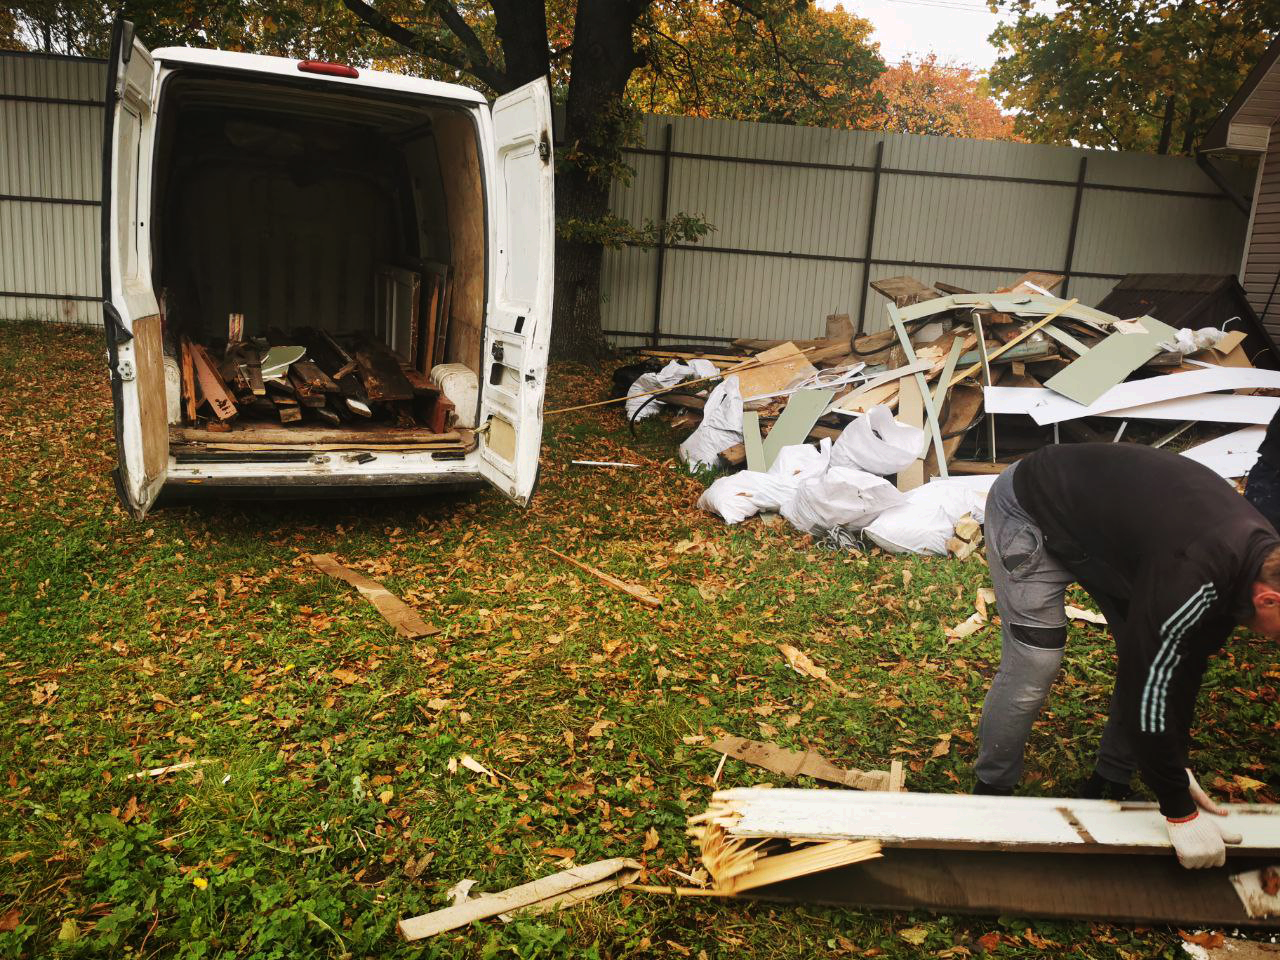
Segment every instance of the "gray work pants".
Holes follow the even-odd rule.
[[[1016,464],[1002,473],[990,490],[986,503],[984,521],[987,558],[1002,624],[1001,661],[985,700],[979,731],[981,744],[975,770],[980,781],[998,788],[1014,788],[1022,774],[1024,752],[1033,725],[1059,671],[1065,647],[1067,620],[1064,610],[1065,591],[1076,579],[1044,546],[1044,535],[1036,523],[1017,501],[1012,483]],[[1097,772],[1109,780],[1128,784],[1136,767],[1135,755],[1115,723],[1115,704],[1103,734],[1096,766]]]

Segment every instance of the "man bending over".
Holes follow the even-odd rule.
[[[1177,857],[1189,869],[1224,864],[1226,842],[1240,842],[1210,815],[1221,812],[1200,787],[1186,763],[1194,705],[1210,656],[1220,650],[1238,624],[1280,640],[1280,539],[1271,524],[1227,482],[1207,468],[1178,454],[1134,444],[1075,444],[1044,447],[1004,472],[989,491],[985,519],[988,559],[1002,623],[1002,660],[984,703],[975,793],[1009,794],[1020,778],[1027,738],[1061,664],[1066,639],[1065,592],[1070,583],[1080,582],[1105,615],[1117,645],[1118,675],[1093,774],[1084,786],[1084,796],[1125,798],[1135,769],[1158,798]]]

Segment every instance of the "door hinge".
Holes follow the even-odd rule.
[[[491,354],[493,359],[498,362],[502,362],[504,355],[503,343],[495,341],[491,346]]]
[[[540,159],[545,162],[549,160],[552,152],[550,143],[545,130],[539,142],[538,149]]]
[[[128,358],[119,358],[117,365],[117,373],[121,382],[130,382],[134,380],[136,376],[135,368],[132,359]]]

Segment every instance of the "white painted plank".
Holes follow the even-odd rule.
[[[1197,421],[1263,425],[1268,424],[1280,408],[1280,398],[1209,394],[1114,410],[1100,415],[1110,418]]]
[[[1185,450],[1181,454],[1210,468],[1226,479],[1236,479],[1246,475],[1257,460],[1259,447],[1266,435],[1266,427],[1256,424]]]
[[[1163,817],[1155,804],[1070,799],[900,793],[894,794],[832,790],[746,788],[716,792],[711,806],[724,814],[717,819],[733,837],[780,837],[816,839],[877,839],[888,845],[928,848],[1031,849],[1097,853],[1162,852],[1170,849]],[[1280,805],[1228,805],[1227,823],[1243,836],[1243,844],[1229,848],[1232,853],[1280,851]],[[1085,829],[1083,833],[1072,824],[1072,818]]]

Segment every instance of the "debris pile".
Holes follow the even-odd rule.
[[[244,338],[242,316],[231,314],[227,339],[200,344],[183,335],[177,345],[177,362],[168,374],[178,388],[170,390],[171,439],[178,444],[200,444],[213,447],[292,444],[320,450],[317,444],[372,444],[403,450],[464,451],[474,444],[476,374],[459,364],[439,364],[432,368],[411,364],[380,339],[361,335],[335,335],[325,330],[303,327],[255,338]]]
[[[1063,277],[1036,272],[991,293],[974,293],[942,282],[930,287],[908,276],[872,281],[871,288],[888,298],[886,330],[858,336],[844,314],[827,317],[825,337],[807,341],[737,340],[730,351],[640,350],[640,354],[667,366],[631,385],[627,413],[633,421],[664,405],[700,422],[679,450],[691,468],[746,469],[715,480],[698,504],[733,524],[761,512],[777,512],[797,529],[839,548],[867,539],[890,551],[967,556],[976,546],[985,493],[995,475],[1032,450],[1056,442],[1201,442],[1182,451],[1230,480],[1244,476],[1254,461],[1267,424],[1280,406],[1280,376],[1277,351],[1244,299],[1224,296],[1226,279],[1145,275],[1125,279],[1098,309],[1053,295]],[[1149,309],[1152,313],[1122,317],[1104,309],[1113,297],[1120,310]],[[1183,325],[1175,328],[1153,315],[1161,311]]]

